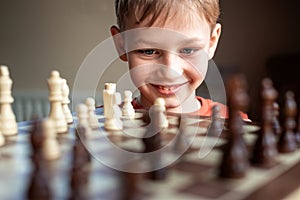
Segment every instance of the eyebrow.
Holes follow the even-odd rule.
[[[206,39],[195,38],[197,37],[193,38],[189,38],[180,42],[181,45],[192,44],[193,43],[204,44],[205,40]]]
[[[196,37],[194,38],[189,38],[185,40],[181,40],[179,43],[179,45],[187,45],[195,43],[197,43],[201,45],[204,44],[205,40],[203,39],[201,39]],[[142,44],[154,46],[159,46],[163,45],[159,42],[158,42],[151,40],[149,40],[139,39],[134,42],[137,44]]]
[[[135,41],[133,41],[137,44],[142,44],[156,46],[161,45],[161,43],[150,40],[139,39]]]

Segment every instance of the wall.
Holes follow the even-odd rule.
[[[113,6],[113,1],[108,0],[104,1],[94,0],[53,0],[49,1],[43,0],[28,0],[24,1],[12,0],[0,0],[0,22],[1,26],[0,37],[0,63],[10,66],[11,75],[14,80],[14,90],[47,90],[46,80],[49,76],[51,70],[56,69],[60,71],[62,76],[68,80],[70,86],[72,87],[76,74],[81,64],[85,58],[95,46],[110,36],[109,27],[115,22]],[[114,75],[122,72],[119,70],[114,70]],[[113,73],[109,69],[107,73]]]
[[[247,1],[231,0],[227,1],[223,0],[221,3],[222,10],[221,21],[223,25],[223,30],[219,48],[214,60],[222,70],[226,71],[226,67],[236,67],[241,71],[245,73],[249,84],[249,92],[251,96],[251,110],[252,118],[256,118],[260,106],[258,100],[260,81],[265,77],[269,75],[266,70],[266,63],[270,57],[276,55],[300,53],[300,29],[299,25],[300,14],[298,10],[300,6],[300,2],[296,0],[282,1],[284,0],[257,0]]]

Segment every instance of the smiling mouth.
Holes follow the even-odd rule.
[[[181,86],[185,85],[187,83],[184,83],[180,84],[173,85],[169,86],[165,85],[149,84],[151,85],[155,88],[156,88],[158,92],[165,95],[169,95],[173,94],[179,90]]]

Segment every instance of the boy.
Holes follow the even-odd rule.
[[[219,0],[116,0],[115,5],[118,26],[112,26],[111,31],[120,59],[128,63],[132,80],[140,92],[140,96],[132,102],[135,108],[142,108],[149,109],[153,104],[156,98],[161,97],[165,99],[166,103],[166,108],[168,112],[182,113],[189,113],[204,116],[211,116],[211,108],[215,103],[210,100],[205,99],[196,96],[195,91],[203,81],[207,72],[208,62],[214,55],[221,32],[221,26],[217,21],[219,14]],[[221,117],[227,117],[227,111],[226,106],[219,104],[221,108]]]

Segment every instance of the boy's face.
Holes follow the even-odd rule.
[[[191,99],[195,99],[195,91],[203,81],[207,72],[208,60],[212,58],[215,51],[220,33],[220,27],[219,23],[212,31],[209,25],[205,20],[196,20],[189,24],[185,24],[177,19],[168,19],[163,26],[158,26],[154,23],[152,27],[147,27],[145,22],[138,24],[129,24],[128,31],[124,32],[123,37],[115,37],[114,40],[121,59],[128,62],[130,70],[131,78],[140,91],[141,95],[139,100],[144,107],[149,108],[154,102],[156,98],[163,97],[166,102],[166,106],[169,111],[180,112],[182,103]],[[112,27],[111,31],[114,36],[120,32],[116,27]]]

